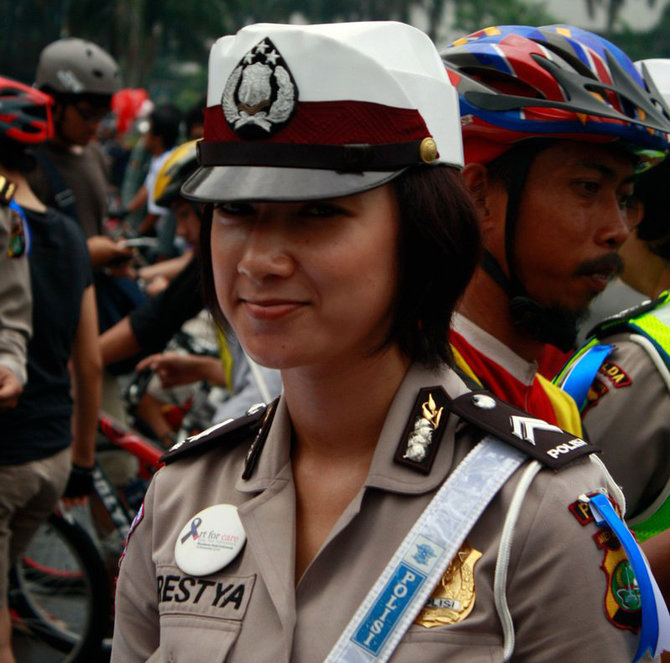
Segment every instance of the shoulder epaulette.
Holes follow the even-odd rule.
[[[595,445],[564,431],[559,427],[532,416],[499,399],[486,390],[475,390],[450,401],[446,404],[446,408],[474,426],[519,449],[552,469],[557,470],[578,458],[601,450]]]
[[[0,205],[8,206],[11,201],[13,197],[16,190],[16,184],[0,174]]]
[[[161,461],[167,465],[184,458],[202,454],[215,447],[226,448],[232,448],[245,441],[255,440],[267,421],[267,415],[269,410],[273,409],[274,403],[269,406],[264,404],[251,408],[246,415],[236,419],[229,419],[213,426],[198,434],[181,441],[174,445],[162,456]]]
[[[587,338],[595,337],[600,339],[616,332],[619,328],[623,329],[630,320],[637,318],[649,312],[654,310],[668,301],[668,293],[665,292],[658,297],[652,300],[647,300],[638,305],[634,306],[608,317],[601,321],[587,333]]]

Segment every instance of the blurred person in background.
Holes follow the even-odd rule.
[[[26,354],[28,340],[32,332],[32,300],[29,268],[27,256],[28,248],[28,236],[22,216],[12,201],[16,187],[15,183],[4,177],[0,177],[0,410],[15,407],[26,380]],[[14,102],[11,95],[0,100],[4,112],[9,113],[12,109]]]
[[[2,440],[0,447],[0,657],[1,663],[12,663],[10,614],[7,605],[7,579],[10,566],[25,547],[41,522],[45,520],[63,494],[75,498],[89,493],[92,487],[96,426],[100,401],[101,359],[97,341],[97,320],[90,259],[83,230],[69,217],[44,205],[31,190],[25,175],[36,165],[26,148],[42,141],[51,134],[51,98],[41,92],[6,78],[0,78],[0,98],[11,98],[12,107],[0,120],[0,177],[15,183],[16,210],[25,217],[31,236],[29,260],[33,305],[33,335],[28,346],[28,380],[15,408],[0,412]]]
[[[111,265],[130,258],[133,252],[105,235],[105,227],[108,215],[107,200],[109,184],[108,169],[104,154],[95,140],[99,125],[110,111],[112,95],[120,88],[120,74],[117,63],[108,53],[95,44],[78,38],[67,38],[48,44],[40,54],[35,80],[36,87],[54,98],[54,133],[51,139],[35,151],[39,167],[29,174],[29,184],[42,203],[61,211],[77,221],[84,230],[94,268]]]
[[[174,256],[175,221],[168,208],[157,205],[153,193],[155,183],[158,173],[179,140],[182,118],[182,113],[173,105],[163,105],[155,108],[148,117],[149,127],[142,139],[146,149],[151,155],[148,171],[144,182],[133,198],[126,206],[127,212],[134,212],[146,206],[147,213],[136,229],[138,234],[156,236],[160,240],[157,249],[158,258],[169,258]]]

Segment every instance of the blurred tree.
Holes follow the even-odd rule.
[[[589,18],[594,19],[597,9],[603,7],[606,13],[606,32],[612,33],[616,28],[620,12],[625,3],[625,0],[584,0]],[[656,3],[656,0],[646,0],[649,7],[653,7]]]
[[[497,0],[493,2],[489,0],[461,0],[456,2],[454,28],[460,29],[465,33],[469,33],[487,26],[504,25],[544,25],[561,22],[546,10],[544,4],[529,4],[520,0]]]
[[[96,0],[69,0],[68,29],[69,34],[87,37],[105,47],[120,60],[124,74],[124,84],[133,87],[146,85],[148,76],[160,58],[167,58],[176,61],[195,61],[206,63],[208,49],[214,38],[235,28],[232,12],[237,0],[225,3],[215,0],[200,0],[196,11],[192,4],[177,0],[117,0],[113,2],[100,2]]]
[[[29,84],[33,82],[38,55],[43,46],[61,36],[60,30],[65,20],[67,0],[24,0],[20,2],[9,0],[0,0],[0,11],[3,19],[0,23],[0,72]]]
[[[172,101],[185,108],[204,93],[208,52],[213,41],[221,35],[234,32],[245,24],[259,21],[278,22],[296,21],[313,23],[334,21],[391,19],[407,22],[419,21],[433,40],[444,37],[444,30],[464,34],[488,25],[505,24],[546,24],[559,20],[548,13],[544,4],[522,0],[202,0],[196,6],[182,0],[11,0],[0,0],[3,19],[0,23],[0,72],[28,83],[32,82],[39,52],[48,43],[62,36],[72,35],[92,40],[107,49],[121,64],[125,86],[145,87],[157,101]],[[646,33],[635,33],[620,25],[619,13],[625,0],[584,0],[591,13],[605,7],[614,40],[636,57],[662,56],[669,54],[670,19],[667,8],[660,25]],[[651,6],[658,0],[644,0]]]
[[[621,48],[635,61],[641,59],[670,57],[670,2],[662,12],[659,22],[650,30],[642,32],[635,32],[626,26],[620,27],[614,32],[604,32],[603,36],[617,44]]]

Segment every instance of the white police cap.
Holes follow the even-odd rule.
[[[458,98],[434,45],[422,31],[399,22],[359,22],[308,26],[260,24],[245,27],[234,36],[223,37],[215,43],[210,54],[208,95],[204,139],[198,144],[200,168],[184,185],[181,192],[188,198],[204,202],[252,200],[280,201],[316,199],[354,194],[384,184],[412,165],[435,164],[463,165]]]

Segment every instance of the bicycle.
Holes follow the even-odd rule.
[[[151,475],[159,468],[164,449],[136,433],[126,429],[108,415],[101,415],[98,422],[98,457],[103,456],[103,462],[97,461],[93,476],[94,490],[87,509],[66,510],[61,507],[40,528],[23,555],[11,571],[9,598],[16,632],[15,645],[42,656],[61,654],[63,663],[89,663],[107,660],[111,649],[111,628],[113,624],[112,599],[113,582],[120,555],[135,513],[139,507]],[[109,478],[103,467],[105,451],[122,450],[138,464],[126,486],[119,486]]]
[[[10,598],[15,628],[22,646],[40,647],[60,663],[104,663],[110,656],[113,619],[112,599],[114,579],[127,535],[154,472],[161,466],[160,459],[165,450],[160,443],[124,426],[112,417],[103,413],[98,420],[98,436],[96,442],[96,463],[93,473],[93,491],[86,508],[60,509],[42,526],[11,574]],[[132,420],[135,407],[146,390],[152,373],[147,371],[136,374],[124,391],[123,399]],[[180,332],[175,339],[176,346],[196,354],[212,353],[211,349],[189,334]],[[187,427],[195,424],[190,419],[200,408],[189,402],[182,408],[181,435],[187,435]]]
[[[20,560],[15,564],[10,573],[9,603],[13,613],[15,630],[19,630],[21,636],[13,638],[18,652],[29,652],[46,656],[54,650],[65,655],[64,661],[71,663],[95,660],[107,628],[109,608],[111,601],[106,571],[95,545],[89,536],[65,510],[53,514],[45,524],[41,526]]]

